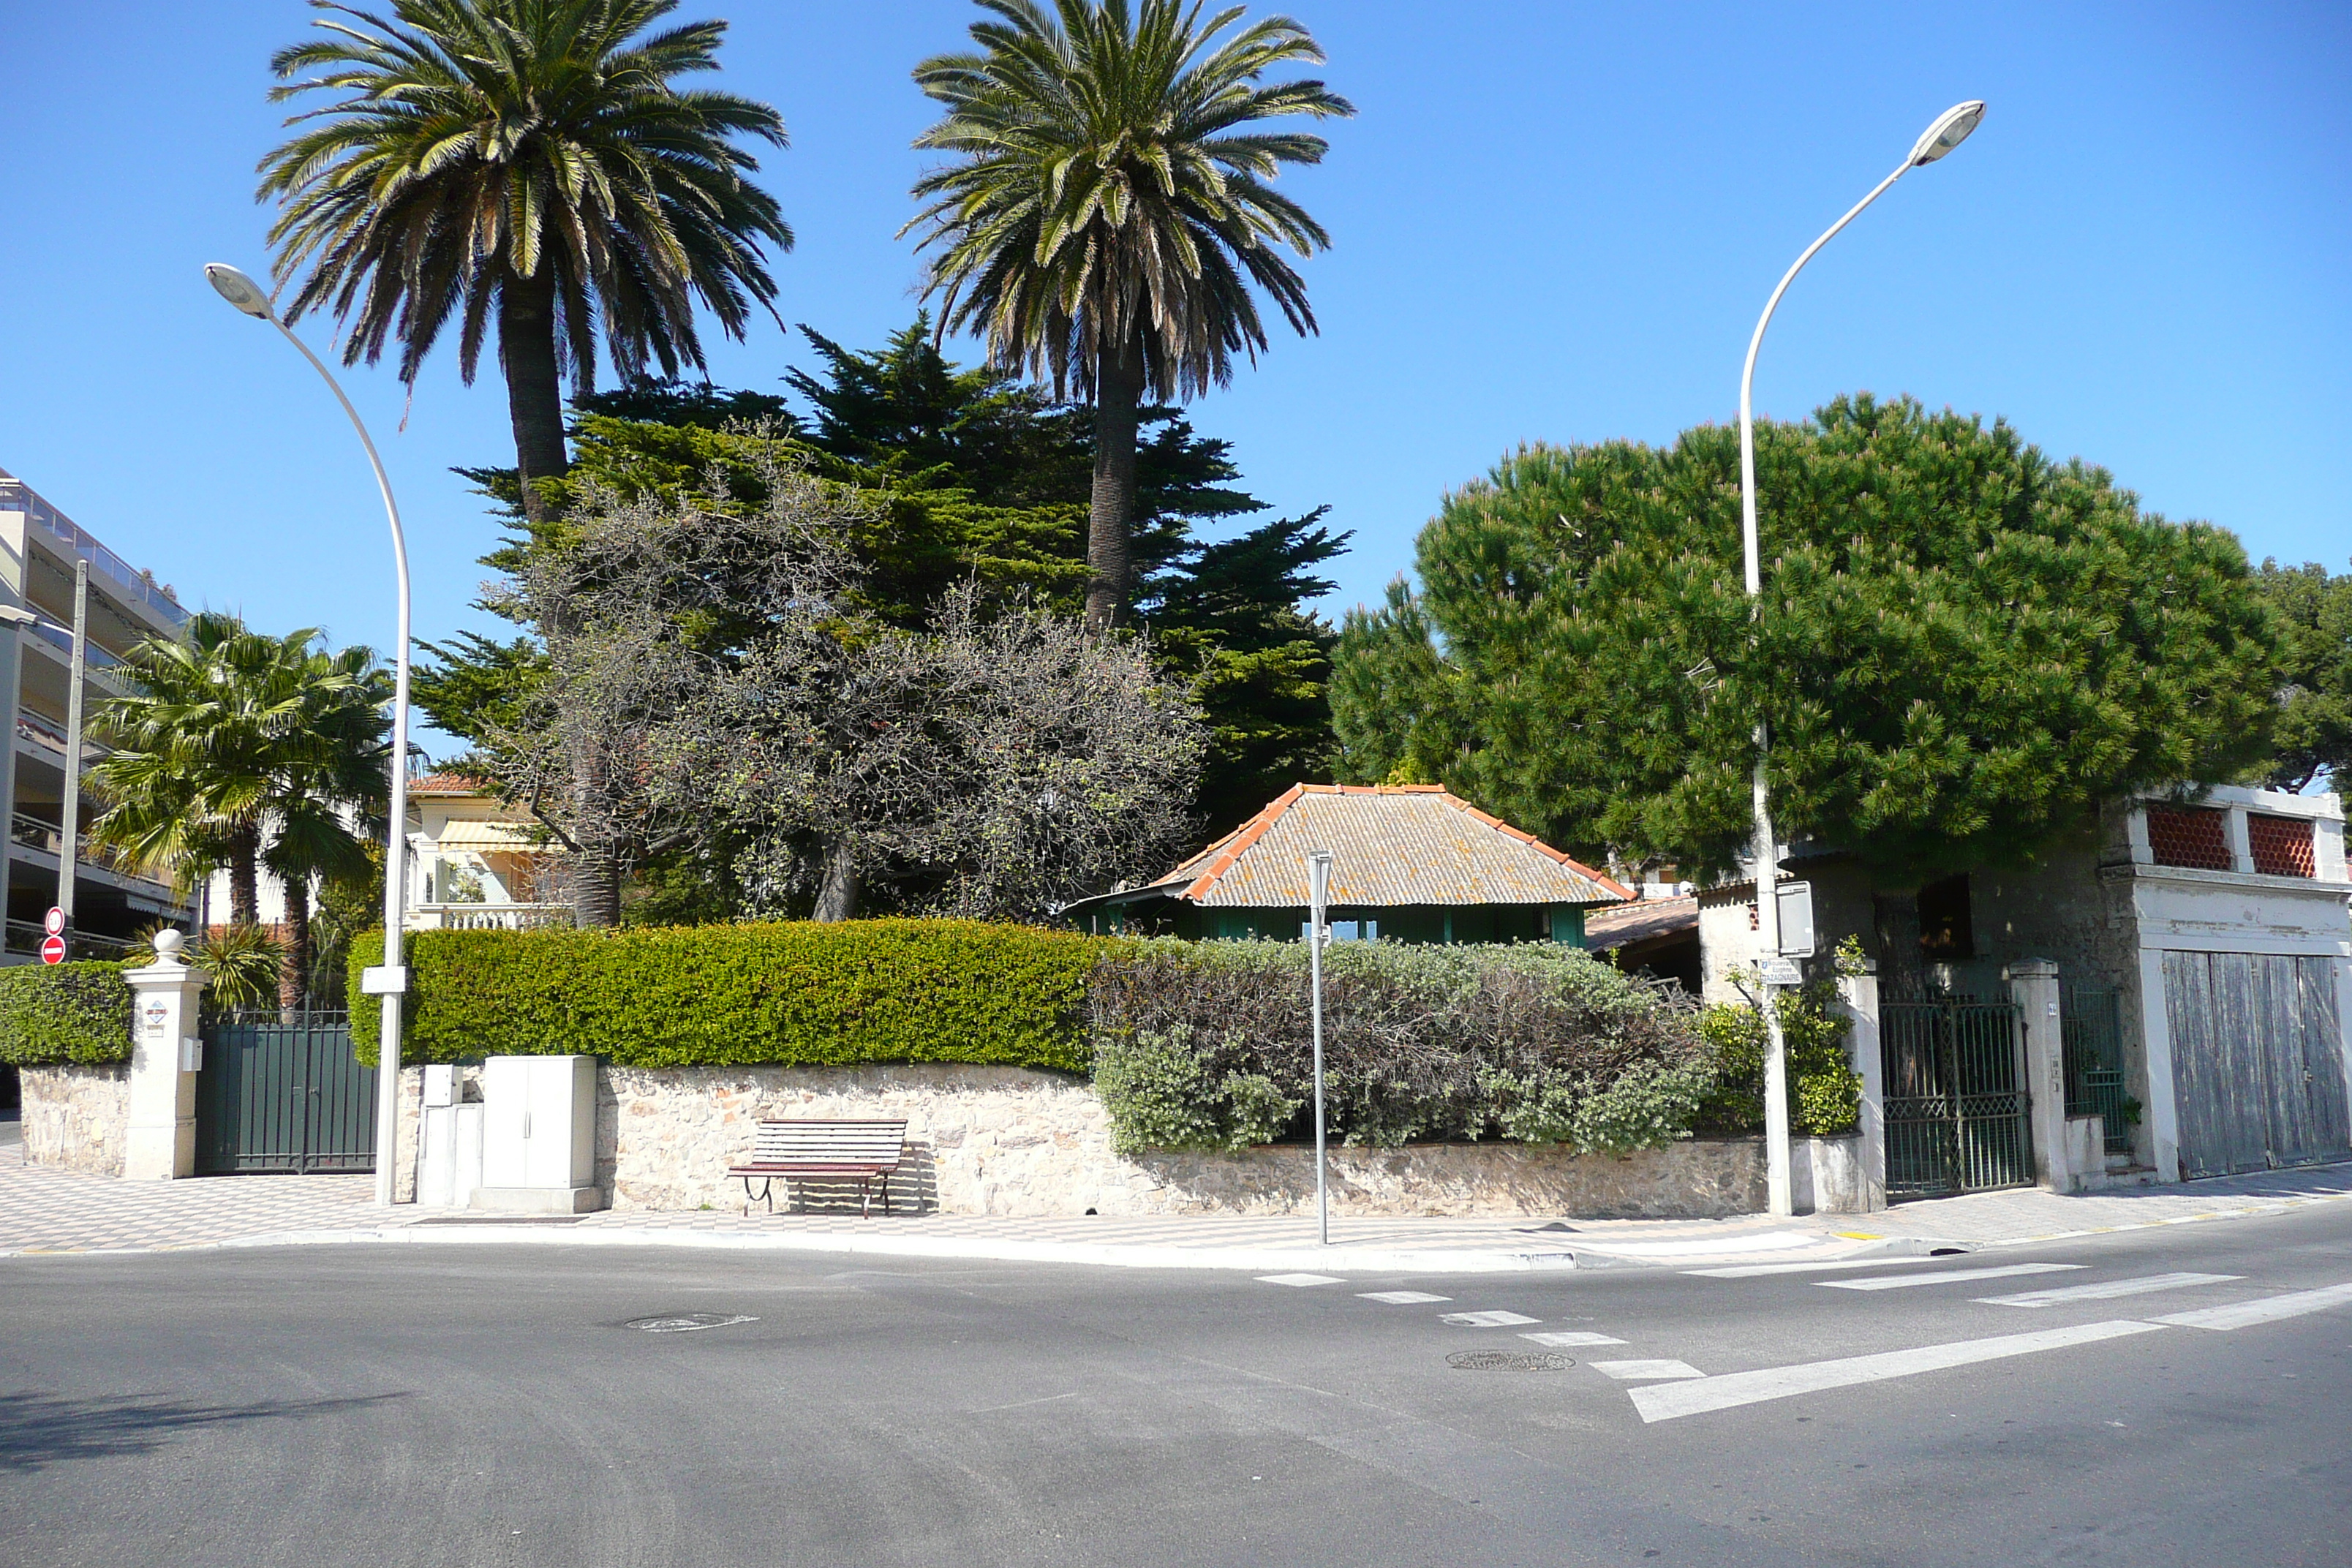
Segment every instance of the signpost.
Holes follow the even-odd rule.
[[[40,958],[45,964],[55,964],[63,962],[67,954],[67,945],[62,934],[66,922],[65,911],[60,908],[52,906],[44,916],[45,937],[40,948]]]

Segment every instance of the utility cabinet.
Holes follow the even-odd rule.
[[[483,1131],[481,1184],[472,1194],[471,1207],[513,1212],[583,1213],[603,1207],[603,1194],[594,1185],[595,1058],[578,1055],[489,1057],[482,1067]]]

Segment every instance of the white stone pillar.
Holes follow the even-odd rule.
[[[173,1179],[194,1175],[195,1145],[195,1077],[200,1061],[199,1009],[209,974],[187,963],[180,954],[184,940],[178,931],[166,930],[156,936],[154,963],[122,973],[133,994],[133,1051],[128,1082],[128,1121],[123,1175],[127,1179]]]
[[[1865,961],[1864,973],[1839,977],[1839,996],[1849,1022],[1848,1047],[1852,1064],[1862,1079],[1857,1151],[1861,1206],[1864,1212],[1883,1210],[1888,1206],[1885,1187],[1886,1153],[1883,1084],[1883,1050],[1880,1034],[1878,984],[1875,961]]]
[[[2006,974],[2019,1015],[2033,1153],[2041,1187],[2060,1193],[2075,1191],[2077,1174],[2070,1166],[2066,1132],[2065,1089],[2057,963],[2035,958],[2008,964]]]
[[[2247,807],[2242,805],[2231,805],[2225,809],[2225,835],[2234,870],[2240,874],[2253,874],[2255,869],[2252,854]]]

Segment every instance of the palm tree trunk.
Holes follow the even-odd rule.
[[[1087,559],[1092,574],[1087,595],[1086,621],[1097,631],[1115,625],[1125,609],[1130,574],[1129,545],[1136,498],[1138,407],[1143,383],[1143,362],[1139,338],[1124,344],[1115,359],[1107,354],[1097,372],[1094,464],[1091,487]]]
[[[257,829],[247,824],[233,828],[228,837],[230,923],[234,926],[258,926],[258,877],[259,837]]]
[[[823,876],[812,919],[820,922],[846,921],[856,917],[860,882],[852,833],[845,829],[829,836],[823,846]]]
[[[619,925],[621,895],[620,858],[614,839],[605,802],[604,759],[595,754],[593,740],[574,739],[572,763],[572,836],[579,850],[572,858],[572,898],[575,924],[582,928],[604,928]]]
[[[524,513],[532,522],[544,521],[548,508],[535,488],[535,481],[563,477],[568,471],[557,354],[554,287],[551,276],[544,269],[537,278],[507,279],[501,288],[499,310],[499,354],[508,388]]]
[[[278,1001],[282,1017],[289,1022],[305,1005],[308,973],[312,944],[310,896],[306,879],[295,875],[285,878],[286,939],[279,951]]]

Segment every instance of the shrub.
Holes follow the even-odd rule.
[[[1849,1025],[1834,1007],[1832,988],[1821,985],[1780,994],[1780,1008],[1788,1058],[1790,1131],[1799,1136],[1831,1136],[1853,1131],[1857,1126],[1862,1080],[1851,1065],[1845,1041]],[[1700,1125],[1710,1131],[1741,1133],[1763,1129],[1763,1071],[1766,1031],[1760,1013],[1746,1005],[1718,1004],[1702,1010],[1697,1026],[1715,1053],[1718,1082],[1701,1110]]]
[[[122,964],[102,961],[79,961],[50,965],[26,965],[0,969],[0,1061],[17,1066],[124,1061],[132,1054],[133,994],[121,976]]]
[[[412,973],[401,1047],[403,1062],[464,1060],[489,1054],[586,1053],[627,1067],[950,1061],[1086,1071],[1090,1065],[1081,1025],[1086,978],[1102,951],[1116,944],[1074,933],[958,920],[880,920],[838,923],[797,922],[634,929],[436,931],[413,937],[404,956]],[[381,932],[354,939],[351,962],[353,1042],[362,1062],[375,1061],[381,1016],[376,999],[359,994],[359,971],[383,957]]]
[[[1346,943],[1326,951],[1326,1106],[1331,1130],[1346,1142],[1393,1146],[1413,1139],[1502,1137],[1616,1153],[1683,1137],[1715,1072],[1693,1010],[1654,984],[1627,976],[1576,950],[1541,945],[1451,947]],[[1090,984],[1097,1080],[1121,1149],[1242,1147],[1298,1129],[1312,1092],[1308,953],[1302,944],[1266,942],[1139,942],[1105,955]]]

